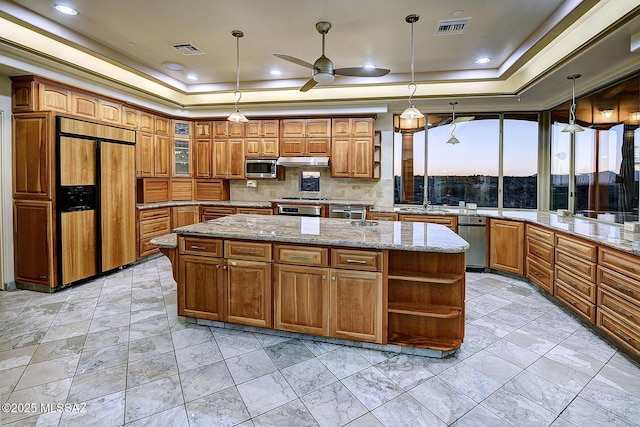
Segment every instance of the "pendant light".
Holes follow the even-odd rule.
[[[581,126],[575,123],[576,118],[575,115],[576,111],[575,94],[575,80],[581,77],[581,74],[572,74],[566,77],[573,81],[572,103],[570,108],[569,115],[569,124],[561,131],[564,132],[574,133],[577,132],[582,132],[585,130]]]
[[[402,119],[407,120],[408,124],[411,124],[412,120],[416,119],[420,119],[425,116],[413,105],[412,98],[416,91],[417,87],[415,83],[414,72],[414,37],[413,24],[419,20],[419,16],[415,14],[410,15],[406,16],[405,21],[411,25],[411,82],[408,86],[412,92],[409,97],[409,106],[400,116]]]
[[[452,145],[458,144],[461,142],[454,136],[454,132],[456,128],[455,115],[455,106],[458,103],[454,101],[449,103],[452,107],[452,115],[451,134],[450,139],[445,143],[449,144],[453,144]]]
[[[234,30],[230,33],[236,38],[236,56],[237,62],[236,85],[236,90],[234,93],[237,97],[235,104],[235,111],[229,116],[227,120],[233,122],[247,122],[249,121],[243,113],[239,111],[238,104],[241,98],[242,94],[239,88],[240,69],[239,48],[239,39],[244,36],[243,32],[238,30]]]

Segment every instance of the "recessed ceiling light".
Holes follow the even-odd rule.
[[[193,74],[187,74],[187,79],[194,81],[200,80],[199,79],[199,77],[197,75]]]
[[[367,64],[363,67],[366,69],[374,69],[377,67],[373,64]]]
[[[61,4],[55,4],[54,7],[56,10],[64,14],[75,16],[73,15],[78,15],[78,11],[72,7],[67,5]]]
[[[485,64],[491,62],[492,59],[489,57],[480,57],[475,60],[476,65],[477,64]]]
[[[183,70],[184,67],[181,64],[169,62],[164,62],[166,63],[161,64],[166,68],[173,71],[179,71]]]
[[[271,75],[281,75],[282,73],[282,71],[278,69],[271,69],[270,72]]]
[[[463,11],[461,10],[456,10],[452,12],[452,16],[456,17],[462,15],[463,13]]]

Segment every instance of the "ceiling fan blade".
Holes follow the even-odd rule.
[[[312,69],[314,68],[314,65],[312,64],[297,58],[287,55],[279,54],[275,54],[273,55],[277,57],[304,67]]]
[[[365,77],[380,77],[386,75],[391,71],[388,69],[377,68],[355,67],[351,67],[349,68],[339,68],[334,70],[335,74],[344,76]]]
[[[309,90],[314,87],[317,83],[313,78],[312,78],[300,88],[301,93],[302,92],[305,92]]]

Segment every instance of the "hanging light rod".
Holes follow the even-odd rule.
[[[456,128],[455,115],[455,106],[459,103],[455,101],[449,103],[452,107],[452,118],[451,129],[452,127],[450,139],[445,143],[449,144],[453,144],[452,145],[458,144],[461,142],[454,136],[454,132]]]
[[[570,107],[569,114],[569,124],[565,128],[560,131],[565,132],[573,133],[578,132],[582,132],[585,130],[581,126],[575,123],[576,117],[575,89],[575,80],[581,77],[581,74],[572,74],[568,76],[567,75],[567,79],[572,80],[573,84],[572,97],[572,103]]]
[[[411,82],[408,86],[412,91],[409,97],[409,107],[403,111],[403,113],[399,116],[403,119],[408,121],[409,125],[413,119],[420,119],[425,116],[414,106],[412,99],[416,91],[417,87],[415,83],[414,58],[414,35],[413,24],[419,20],[419,16],[416,14],[412,14],[405,17],[405,21],[411,25]]]
[[[242,94],[239,88],[240,71],[239,40],[241,38],[245,35],[241,30],[234,30],[230,33],[236,38],[236,57],[237,61],[236,84],[236,90],[234,94],[237,96],[235,104],[235,111],[229,116],[227,120],[233,122],[247,122],[249,121],[243,113],[239,111],[238,105],[241,98]]]

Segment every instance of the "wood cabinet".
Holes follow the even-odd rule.
[[[170,208],[154,208],[156,209],[140,210],[137,212],[138,220],[138,257],[141,258],[158,252],[158,249],[150,244],[150,240],[154,238],[171,232],[171,212]]]
[[[121,124],[126,127],[132,128],[133,129],[137,129],[139,125],[139,120],[140,112],[134,108],[123,106],[122,109],[122,119]]]
[[[398,214],[396,213],[378,212],[370,212],[370,210],[367,214],[367,219],[381,221],[379,220],[392,221],[398,221]]]
[[[524,269],[524,224],[521,222],[505,220],[489,219],[489,267],[516,274],[523,275]]]
[[[72,114],[83,117],[88,118],[94,119],[98,118],[99,102],[97,98],[89,96],[79,93],[71,93],[71,104]]]
[[[199,209],[197,205],[193,205],[191,206],[177,206],[172,208],[171,218],[172,228],[177,228],[188,225],[194,224],[199,222],[200,218],[199,213]]]
[[[229,200],[230,194],[229,181],[220,179],[195,179],[195,199],[203,201],[214,200],[216,201]]]
[[[194,184],[193,179],[189,178],[173,178],[171,181],[171,201],[189,201],[193,200],[194,196]]]
[[[137,203],[150,203],[161,202],[170,200],[170,184],[169,179],[163,178],[146,178],[136,180],[136,199]]]
[[[54,150],[54,126],[52,113],[39,112],[37,113],[22,113],[13,115],[13,195],[15,199],[31,199],[52,200],[52,186]]]
[[[104,100],[99,100],[98,105],[98,119],[109,124],[120,125],[122,120],[122,105],[118,103]]]
[[[171,137],[172,145],[171,153],[172,157],[172,177],[192,177],[192,138],[181,136],[175,136]]]
[[[457,233],[457,216],[447,215],[433,215],[411,214],[399,214],[398,216],[400,221],[411,222],[421,222],[437,224],[443,225],[447,227],[453,231]]]
[[[326,156],[330,155],[331,135],[331,119],[286,119],[280,120],[280,156]]]
[[[331,125],[332,133],[332,137],[336,138],[351,137],[373,137],[374,131],[374,122],[373,118],[334,118]]]
[[[236,207],[228,207],[206,206],[201,206],[200,209],[200,222],[219,218],[226,216],[236,214]]]
[[[279,157],[279,120],[251,120],[245,124],[246,157]]]
[[[178,315],[218,321],[224,320],[224,260],[222,256],[222,241],[217,239],[203,239],[192,237],[179,239],[180,262],[177,292]]]
[[[295,157],[300,156],[304,157],[325,156],[329,156],[330,154],[331,138],[327,137],[321,138],[309,138],[300,137],[296,138],[280,138],[280,156],[287,157]]]
[[[14,200],[14,264],[16,281],[21,282],[37,284],[49,287],[55,287],[55,280],[53,256],[54,252],[54,240],[52,222],[52,205],[50,201],[23,200]]]
[[[72,92],[68,89],[48,83],[39,83],[38,86],[39,97],[38,95],[39,104],[36,108],[37,110],[54,111],[68,113],[72,113]]]
[[[136,176],[140,178],[155,177],[169,177],[170,173],[170,140],[168,136],[159,135],[155,135],[151,133],[138,131],[136,134]]]
[[[227,283],[226,320],[233,323],[270,328],[272,324],[272,317],[271,244],[248,242],[225,241],[224,253],[227,260]]]
[[[593,243],[561,233],[556,233],[554,296],[572,310],[593,324],[596,322],[596,274],[597,246]]]
[[[236,179],[244,179],[245,149],[244,150],[245,139],[213,139],[213,176],[217,178]]]
[[[273,215],[273,209],[269,208],[253,208],[241,207],[237,207],[236,209],[236,213],[241,214],[267,215]]]
[[[393,344],[406,345],[450,351],[459,347],[464,339],[465,309],[465,253],[452,254],[389,251],[388,296],[388,343]]]
[[[213,134],[212,121],[196,121],[194,124],[194,134],[195,138],[211,138]]]
[[[249,122],[245,123],[245,132],[244,136],[247,138],[279,138],[279,120],[274,119],[272,120],[249,120]]]
[[[525,250],[525,274],[527,278],[542,288],[550,294],[554,293],[555,242],[555,232],[528,223],[525,228],[526,233]]]
[[[165,117],[159,116],[154,115],[154,130],[155,134],[160,135],[170,136],[170,119]]]
[[[145,132],[154,133],[155,135],[155,116],[151,113],[144,111],[140,111],[138,117],[138,130]]]
[[[194,173],[196,178],[211,178],[213,174],[212,167],[212,139],[207,139],[197,138],[195,141],[194,159],[195,157],[195,171]]]
[[[373,139],[368,137],[360,138],[333,138],[331,144],[331,173],[332,177],[371,178],[373,175]]]

